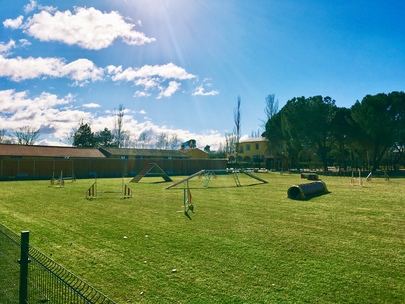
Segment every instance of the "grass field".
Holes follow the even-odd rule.
[[[246,177],[240,178],[244,187],[236,188],[231,177],[222,176],[210,182],[210,188],[204,189],[198,179],[190,184],[196,211],[190,221],[182,213],[182,190],[164,190],[168,184],[152,182],[159,180],[151,178],[140,184],[132,184],[134,199],[122,200],[111,194],[97,200],[87,201],[83,194],[93,180],[79,180],[61,189],[48,187],[50,181],[0,182],[0,222],[17,231],[27,229],[31,231],[31,243],[106,294],[120,303],[281,303],[285,302],[356,303],[405,303],[405,179],[394,179],[388,182],[376,179],[362,187],[350,186],[350,178],[328,177],[324,178],[331,193],[303,202],[290,200],[285,196],[288,186],[301,182],[298,175],[261,174],[270,184],[252,185],[252,180]],[[120,190],[121,179],[103,179],[98,182],[99,190]]]

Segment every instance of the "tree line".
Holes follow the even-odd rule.
[[[330,97],[317,96],[309,97],[297,97],[290,99],[280,111],[273,112],[265,124],[264,136],[269,139],[269,148],[274,158],[281,161],[280,166],[287,168],[297,168],[321,165],[326,172],[329,166],[337,166],[341,168],[363,168],[375,171],[383,164],[386,169],[398,169],[400,165],[404,165],[405,139],[405,92],[392,92],[388,94],[367,95],[360,101],[356,101],[352,107],[348,108],[336,106],[335,100]]]
[[[182,142],[180,138],[175,134],[171,135],[165,132],[156,132],[152,129],[147,129],[142,131],[135,139],[125,127],[124,123],[125,109],[123,105],[119,105],[118,109],[114,110],[114,126],[111,130],[105,127],[102,131],[93,132],[90,122],[80,121],[77,127],[72,130],[66,140],[73,146],[85,148],[96,147],[140,148],[169,149],[179,149]],[[29,126],[25,126],[10,132],[0,128],[0,143],[27,145],[33,145],[39,140],[41,133],[40,129]]]
[[[76,147],[105,147],[128,148],[137,148],[172,149],[180,149],[181,141],[176,134],[170,135],[164,132],[157,133],[151,129],[143,130],[136,139],[130,137],[128,132],[124,130],[120,132],[116,129],[110,130],[105,127],[102,131],[92,132],[90,123],[86,123],[82,122],[72,135],[72,145]]]
[[[4,129],[0,129],[0,143],[10,144],[14,144],[14,143],[22,145],[33,145],[38,139],[40,135],[40,129],[34,128],[30,126],[24,126],[19,128],[12,132],[8,132]]]
[[[120,104],[118,108],[115,112],[114,130],[110,130],[107,128],[97,132],[92,132],[90,123],[81,122],[77,129],[73,130],[71,138],[73,147],[106,147],[129,148],[144,148],[167,149],[180,149],[181,141],[176,134],[170,135],[164,132],[157,133],[151,129],[143,130],[135,140],[125,128],[124,123],[125,108]]]

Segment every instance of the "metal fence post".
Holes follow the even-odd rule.
[[[20,272],[19,293],[19,304],[24,304],[28,303],[28,274],[29,252],[29,231],[22,231],[21,234],[21,241],[20,246],[21,250],[19,264],[20,262]]]

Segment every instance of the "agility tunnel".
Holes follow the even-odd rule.
[[[317,181],[308,183],[303,184],[295,185],[292,186],[288,189],[287,194],[290,199],[299,200],[306,200],[312,197],[321,195],[329,193],[327,189],[326,184],[322,181]]]

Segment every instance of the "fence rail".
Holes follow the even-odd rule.
[[[5,237],[17,245],[20,246],[20,236],[12,231],[12,230],[5,226],[1,224],[0,225],[0,233],[2,233],[4,237]]]
[[[0,303],[40,303],[73,304],[79,303],[88,304],[115,304],[115,302],[68,270],[32,246],[28,246],[28,232],[21,232],[22,239],[16,234],[6,227],[0,224],[0,284],[6,292],[0,292]],[[26,262],[28,270],[28,275],[24,275],[24,253],[27,257]],[[20,257],[19,262],[18,266],[18,257]]]

